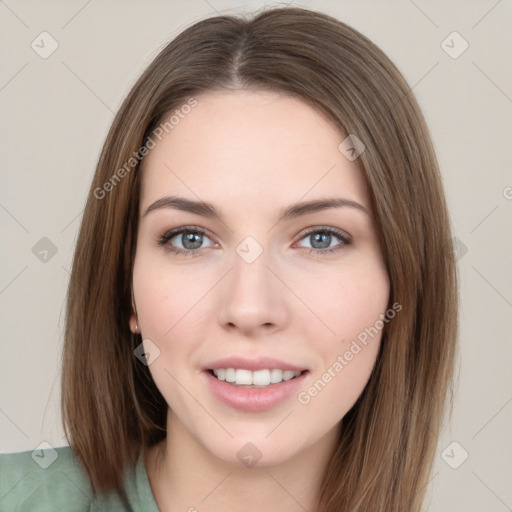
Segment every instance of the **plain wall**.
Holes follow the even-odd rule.
[[[1,149],[0,223],[2,231],[2,262],[0,278],[0,302],[2,337],[0,368],[0,452],[32,450],[44,440],[54,446],[67,445],[60,423],[60,356],[65,312],[64,301],[75,242],[86,197],[99,153],[113,116],[134,81],[167,42],[192,23],[217,13],[249,12],[271,3],[222,0],[166,1],[16,1],[0,2],[1,73],[0,77]],[[510,148],[512,137],[512,74],[510,52],[512,45],[512,3],[504,1],[331,1],[292,2],[296,5],[323,11],[353,26],[381,47],[405,75],[424,112],[437,150],[458,248],[458,266],[461,286],[459,384],[453,415],[441,435],[426,508],[430,511],[501,512],[512,508],[512,374],[512,247],[511,243],[512,183]],[[58,42],[58,50],[43,60],[30,45],[45,30]],[[447,41],[451,57],[441,43],[455,30],[470,45],[458,58],[452,58],[464,42],[453,34]],[[58,251],[44,262],[36,254],[49,245],[46,236]],[[452,468],[463,460],[464,450],[469,456],[457,469]]]

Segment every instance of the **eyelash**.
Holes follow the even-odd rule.
[[[203,234],[209,238],[207,233],[203,229],[193,226],[188,227],[184,227],[169,231],[163,234],[158,241],[158,245],[163,247],[167,251],[178,255],[187,256],[191,255],[193,257],[198,256],[200,249],[188,250],[180,249],[170,245],[169,241],[176,236],[185,233]],[[351,243],[351,238],[341,230],[329,227],[317,227],[307,232],[299,239],[301,240],[313,234],[320,233],[334,235],[340,239],[341,243],[330,249],[319,249],[311,248],[307,254],[322,254],[333,253],[343,248]]]

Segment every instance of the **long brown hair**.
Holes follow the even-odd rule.
[[[122,475],[127,466],[133,464],[140,448],[153,445],[165,437],[167,404],[154,383],[147,367],[133,355],[142,338],[129,330],[132,274],[138,224],[141,152],[159,125],[173,110],[210,90],[240,88],[281,92],[300,98],[328,117],[344,136],[355,135],[366,147],[356,161],[368,184],[378,232],[391,285],[389,304],[399,303],[403,310],[385,326],[375,367],[364,392],[343,419],[339,442],[325,471],[318,497],[317,512],[350,511],[420,512],[431,469],[448,396],[453,397],[453,375],[457,338],[457,276],[451,237],[451,227],[436,157],[424,118],[408,84],[393,63],[375,44],[351,27],[323,13],[300,8],[272,8],[250,16],[218,16],[199,21],[182,32],[161,51],[132,88],[113,121],[98,162],[80,228],[68,291],[62,378],[62,419],[68,442],[82,460],[96,492],[114,490],[123,496]]]

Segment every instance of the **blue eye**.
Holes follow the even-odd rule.
[[[207,237],[206,233],[202,230],[196,227],[184,227],[176,230],[172,230],[164,234],[160,239],[158,243],[159,245],[164,247],[166,251],[186,256],[190,254],[194,256],[198,255],[200,247],[203,241],[203,237]],[[170,243],[175,238],[181,241],[183,248],[176,247]]]
[[[192,255],[193,257],[199,255],[200,250],[205,238],[209,239],[205,231],[195,226],[177,228],[166,233],[158,240],[158,245],[163,247],[166,251],[185,256]],[[332,253],[341,249],[351,243],[351,237],[342,231],[334,228],[326,227],[317,227],[304,234],[300,240],[309,238],[314,245],[321,245],[317,247],[312,246],[309,254],[313,253],[318,254]],[[172,241],[175,238],[181,242],[182,248],[176,247]],[[341,242],[331,247],[333,237],[338,239]],[[211,246],[217,244],[213,243]]]
[[[322,247],[312,247],[308,254],[317,253],[323,254],[326,253],[331,253],[341,249],[345,246],[351,244],[351,239],[349,235],[340,230],[328,227],[323,227],[321,228],[316,228],[307,232],[301,239],[309,238],[313,244],[318,244]],[[342,242],[332,247],[330,243],[333,237],[337,238]]]

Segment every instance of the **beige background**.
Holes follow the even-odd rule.
[[[65,445],[59,417],[59,366],[64,318],[64,301],[75,240],[86,196],[99,151],[113,116],[131,85],[163,45],[193,22],[216,13],[247,12],[265,5],[264,1],[236,2],[228,0],[154,1],[42,1],[0,0],[1,75],[0,84],[2,179],[0,206],[3,253],[0,280],[0,303],[2,338],[0,370],[0,451],[32,450],[44,440],[54,446]],[[512,47],[512,5],[511,1],[429,2],[425,0],[367,1],[308,1],[292,3],[326,12],[353,26],[378,44],[390,56],[408,80],[425,113],[439,157],[458,246],[461,287],[461,342],[459,387],[453,417],[440,436],[438,454],[425,511],[503,512],[512,508],[512,376],[512,266],[511,227],[512,209],[512,177],[509,154],[512,141],[512,75],[510,51]],[[58,42],[58,50],[43,60],[30,45],[45,30]],[[470,44],[458,58],[451,58],[440,45],[455,30]],[[43,263],[32,250],[42,237],[48,237],[58,250]],[[452,53],[462,48],[462,40],[448,39]],[[466,451],[469,457],[460,465]]]

